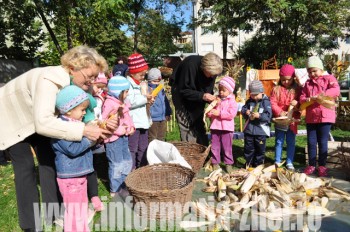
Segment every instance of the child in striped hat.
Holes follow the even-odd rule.
[[[128,58],[129,74],[127,78],[130,82],[129,94],[127,98],[130,103],[132,108],[130,114],[133,120],[136,130],[134,134],[129,137],[129,147],[131,154],[133,158],[133,169],[134,169],[147,164],[146,152],[148,145],[148,130],[151,124],[151,119],[148,114],[146,104],[154,104],[154,97],[147,91],[142,91],[142,88],[140,84],[144,81],[146,74],[148,70],[148,66],[146,62],[141,54],[135,53]]]
[[[119,126],[113,133],[113,135],[105,140],[106,154],[109,164],[108,172],[110,183],[110,194],[113,198],[117,194],[125,198],[126,190],[124,186],[124,181],[126,177],[130,172],[132,168],[132,158],[128,146],[128,137],[135,132],[134,124],[129,113],[130,104],[125,102],[130,87],[130,83],[124,76],[113,76],[108,83],[108,94],[102,108],[102,117],[104,121],[111,117],[117,117],[119,122]]]

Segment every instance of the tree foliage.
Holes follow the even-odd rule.
[[[181,9],[181,6],[189,0],[151,0],[147,1],[143,0],[132,0],[127,3],[127,8],[130,9],[132,15],[128,24],[129,31],[132,33],[133,39],[133,50],[136,52],[144,51],[145,56],[152,62],[164,54],[173,52],[175,48],[173,42],[176,36],[180,36],[181,27],[184,23],[184,13]]]
[[[256,36],[249,42],[252,47],[248,50],[260,49],[256,47],[262,44],[255,43],[264,37],[266,47],[264,60],[276,54],[281,64],[285,63],[289,57],[306,57],[311,53],[320,55],[330,50],[338,48],[339,44],[333,40],[336,38],[344,38],[347,23],[349,19],[348,13],[350,9],[350,2],[346,0],[335,0],[331,1],[325,0],[310,1],[306,0],[279,0],[271,0],[267,1],[261,1],[254,6],[262,13],[257,19],[260,25],[257,29]],[[245,50],[241,50],[239,55],[245,54],[249,56]],[[262,58],[255,57],[255,60],[262,61]],[[248,44],[244,46],[248,49]]]
[[[337,43],[332,40],[335,38],[344,38],[345,35],[344,30],[349,30],[350,20],[349,12],[350,8],[350,1],[346,0],[261,0],[252,1],[231,0],[203,0],[202,3],[199,18],[195,23],[202,26],[207,32],[220,32],[223,37],[227,34],[233,36],[235,36],[239,30],[247,32],[253,29],[255,36],[250,40],[237,52],[237,56],[242,57],[251,62],[257,67],[264,60],[276,54],[281,63],[286,62],[288,57],[302,57],[307,56],[310,52],[321,54],[327,51],[338,47]]]
[[[53,29],[62,49],[66,50],[78,45],[84,44],[96,48],[108,61],[111,65],[117,56],[131,53],[131,42],[120,28],[127,21],[129,16],[124,1],[119,0],[115,1],[92,0],[90,1],[66,1],[53,0],[42,2],[43,9],[50,22],[54,27]],[[60,55],[52,42],[52,37],[48,41],[48,52],[43,53],[43,60],[48,64],[57,64],[59,60]]]
[[[139,38],[140,46],[138,50],[147,57],[147,60],[150,65],[153,66],[157,65],[160,59],[161,55],[165,55],[170,54],[176,52],[178,48],[174,45],[174,41],[181,31],[180,27],[175,23],[169,22],[164,20],[163,16],[157,10],[149,9],[151,10],[146,10],[144,15],[140,17],[139,34]]]
[[[36,11],[32,4],[28,4],[28,2],[24,0],[5,0],[1,1],[0,14],[0,28],[2,32],[0,36],[0,57],[11,59],[28,60],[33,60],[36,56],[37,50],[43,45],[44,33],[41,22],[36,16]]]

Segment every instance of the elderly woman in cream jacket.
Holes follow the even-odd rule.
[[[106,61],[95,49],[84,46],[79,46],[70,50],[61,57],[61,66],[35,68],[19,76],[0,88],[0,127],[2,131],[0,135],[0,150],[8,149],[11,157],[15,175],[15,181],[20,228],[25,231],[41,230],[41,225],[35,224],[34,211],[39,202],[39,197],[36,180],[34,159],[31,151],[31,147],[35,150],[39,165],[40,181],[43,202],[48,208],[48,203],[59,203],[59,192],[57,188],[54,161],[55,156],[50,146],[50,139],[55,138],[73,141],[80,141],[84,136],[93,141],[106,138],[117,125],[117,121],[112,119],[107,122],[107,131],[94,125],[86,125],[81,122],[69,122],[58,119],[55,109],[56,94],[65,86],[73,84],[87,91],[93,81],[99,73],[108,69]]]

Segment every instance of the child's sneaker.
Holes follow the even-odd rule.
[[[304,169],[304,173],[307,175],[310,175],[314,173],[316,168],[313,166],[308,166]]]
[[[104,210],[104,206],[99,197],[97,196],[91,198],[91,202],[95,211],[100,211]]]
[[[116,193],[117,192],[110,192],[110,196],[111,198],[115,197]]]
[[[329,174],[327,172],[327,168],[324,166],[319,166],[318,169],[318,176],[321,177],[325,177]]]
[[[88,224],[90,224],[93,220],[95,213],[95,211],[90,209],[88,211]]]
[[[229,174],[234,171],[233,170],[233,169],[232,165],[226,165],[225,168],[227,173]]]
[[[213,164],[213,170],[217,170],[220,169],[220,165],[218,164]]]
[[[288,163],[287,165],[286,163],[286,169],[292,171],[296,170],[295,169],[292,163]]]
[[[283,164],[284,163],[275,162],[275,167],[276,169],[281,167]]]
[[[60,217],[58,219],[57,217],[54,221],[54,224],[59,227],[64,228],[64,219]]]

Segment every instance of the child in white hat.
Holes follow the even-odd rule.
[[[334,76],[324,72],[324,67],[320,57],[313,56],[308,58],[306,65],[309,77],[304,86],[300,98],[300,104],[307,102],[312,103],[306,109],[306,115],[305,119],[307,128],[308,152],[309,158],[309,165],[305,168],[304,173],[308,175],[313,174],[316,170],[316,165],[317,145],[318,143],[318,166],[317,170],[320,177],[327,176],[327,171],[326,164],[328,153],[328,140],[331,127],[335,122],[336,116],[335,107],[328,108],[318,103],[325,96],[335,99],[340,95],[340,88],[338,82]]]
[[[172,111],[167,97],[164,88],[155,97],[155,101],[150,107],[150,115],[152,119],[152,124],[150,128],[149,127],[148,138],[149,142],[155,139],[162,140],[160,141],[165,141],[166,131],[166,124],[170,119]],[[161,71],[157,68],[153,68],[148,71],[147,78],[149,88],[150,92],[158,87],[162,80],[162,76]]]

